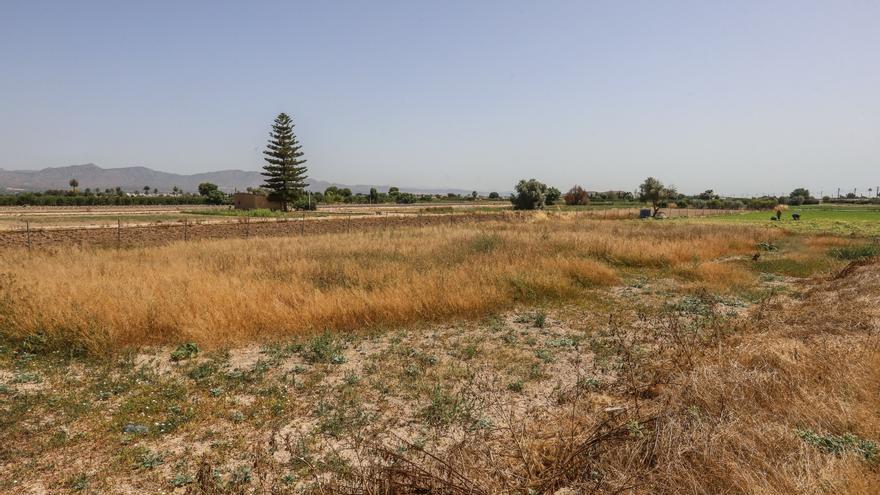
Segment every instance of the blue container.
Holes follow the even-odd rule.
[[[644,209],[640,209],[639,219],[651,218],[651,209],[647,209],[643,208]]]

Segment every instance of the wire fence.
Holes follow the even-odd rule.
[[[534,213],[506,210],[493,212],[456,212],[418,213],[384,212],[368,215],[357,213],[338,214],[326,217],[292,216],[272,218],[243,217],[234,221],[180,221],[148,224],[136,223],[127,224],[120,219],[113,225],[85,226],[35,226],[26,221],[21,228],[0,231],[0,247],[13,247],[29,249],[66,246],[127,248],[159,245],[177,241],[190,241],[216,239],[247,239],[253,237],[268,237],[377,231],[409,227],[441,226],[492,221],[525,221]],[[573,215],[577,218],[618,220],[640,218],[640,208],[618,208],[569,212],[551,212],[551,214]],[[686,209],[665,209],[660,212],[670,218],[725,215],[740,212],[733,210]]]

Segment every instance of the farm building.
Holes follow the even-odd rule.
[[[258,194],[237,192],[233,196],[233,200],[234,208],[241,210],[262,209],[279,210],[283,207],[280,202],[271,200],[265,195]]]

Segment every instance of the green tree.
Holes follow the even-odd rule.
[[[265,186],[270,192],[269,197],[281,203],[283,211],[289,211],[289,204],[295,204],[302,196],[307,185],[306,180],[307,167],[303,165],[307,160],[301,158],[304,154],[302,148],[293,132],[294,125],[290,117],[284,112],[277,116],[273,124],[266,150],[263,152],[267,163],[264,167]]]
[[[562,194],[560,190],[555,187],[549,187],[547,190],[546,198],[545,200],[547,205],[554,205],[561,198]]]
[[[399,193],[395,195],[395,199],[396,203],[401,204],[412,204],[417,202],[417,198],[414,194],[406,192],[402,192],[404,193]]]
[[[490,192],[488,198],[491,199],[499,199],[500,197],[499,193],[492,191],[494,192]]]
[[[76,192],[79,185],[79,183],[77,179],[73,178],[69,181],[69,185],[74,193],[75,192]]]
[[[641,201],[650,202],[652,206],[653,212],[652,216],[656,216],[658,211],[669,197],[674,197],[677,193],[674,187],[665,187],[662,182],[653,177],[648,177],[639,187],[639,195]]]
[[[211,192],[219,190],[217,185],[209,182],[205,182],[198,185],[198,191],[201,196],[208,196]]]
[[[208,204],[223,204],[226,199],[226,195],[220,191],[217,185],[209,182],[208,182],[198,184],[198,190],[200,195],[203,196]]]
[[[527,180],[521,180],[515,187],[515,192],[510,199],[515,209],[525,210],[544,209],[546,202],[546,198],[548,189],[546,185],[534,179]]]
[[[815,202],[811,195],[809,190],[804,188],[797,188],[789,194],[790,203],[794,205],[801,205],[805,203],[811,202]]]
[[[374,204],[378,203],[379,197],[378,191],[375,187],[371,187],[369,193],[369,199],[370,203]]]
[[[697,198],[703,200],[708,200],[716,199],[720,198],[716,195],[715,195],[713,190],[709,189],[698,195]]]

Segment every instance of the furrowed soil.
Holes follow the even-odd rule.
[[[360,232],[437,225],[452,225],[497,220],[496,213],[459,213],[452,215],[398,215],[390,214],[371,216],[344,216],[300,219],[291,218],[238,220],[240,221],[207,221],[191,220],[186,223],[178,222],[149,225],[136,225],[124,226],[118,230],[115,226],[88,228],[32,228],[29,233],[23,229],[0,231],[0,248],[64,248],[73,246],[86,247],[132,247],[155,246],[177,241],[192,241],[216,239],[241,239],[253,237],[270,237]]]

